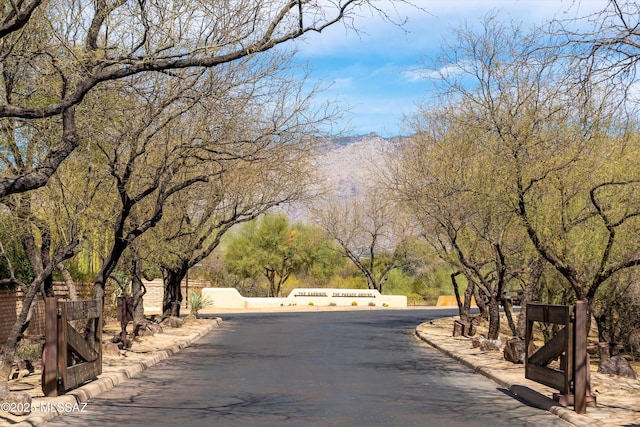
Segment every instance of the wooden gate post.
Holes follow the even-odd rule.
[[[585,414],[587,411],[588,376],[589,372],[587,349],[587,334],[588,336],[587,325],[588,321],[587,314],[587,301],[577,301],[575,307],[575,323],[574,346],[575,350],[574,355],[574,409],[577,414]]]
[[[58,339],[58,326],[57,303],[57,298],[48,296],[45,300],[45,346],[43,352],[43,367],[41,380],[43,393],[48,397],[54,397],[58,396],[58,373],[57,369]]]
[[[529,379],[556,389],[560,393],[554,393],[553,398],[563,406],[573,405],[576,413],[585,415],[587,406],[596,406],[596,397],[590,393],[589,357],[587,353],[588,317],[588,305],[586,301],[578,301],[574,307],[537,304],[526,304],[526,319],[527,325],[525,346],[526,350],[525,367],[525,378]],[[533,322],[539,322],[564,326],[557,334],[542,347],[530,353],[531,345],[533,341]],[[561,363],[559,369],[550,367],[549,363],[560,358]]]

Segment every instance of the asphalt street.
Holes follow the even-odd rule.
[[[565,422],[546,412],[526,405],[486,378],[457,363],[417,340],[413,335],[416,325],[433,318],[453,315],[452,310],[356,310],[286,313],[224,314],[221,326],[188,348],[89,402],[83,412],[60,416],[45,425],[54,426],[380,426],[568,426]]]

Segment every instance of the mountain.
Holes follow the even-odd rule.
[[[384,138],[375,133],[344,138],[332,141],[330,148],[318,160],[318,169],[326,184],[334,190],[339,197],[350,197],[358,193],[375,177],[375,173],[383,167],[386,154],[393,150],[395,138]]]
[[[365,140],[381,138],[377,133],[373,132],[368,134],[349,136],[338,138],[331,141],[334,146],[347,146],[347,145]]]
[[[347,199],[361,193],[369,181],[375,178],[375,173],[385,165],[385,155],[392,151],[402,137],[384,138],[375,133],[341,138],[328,142],[322,153],[315,161],[319,177],[318,184],[321,188],[334,193],[338,198]],[[309,216],[309,210],[306,204],[296,203],[283,208],[286,214],[294,220],[306,221]]]

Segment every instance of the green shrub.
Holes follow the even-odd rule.
[[[357,301],[354,301],[350,304],[353,306],[357,306],[358,305]]]
[[[192,314],[197,318],[198,316],[198,312],[202,309],[213,304],[213,303],[208,297],[202,296],[200,292],[192,291],[189,296],[189,301]]]

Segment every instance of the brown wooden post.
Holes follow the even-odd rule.
[[[573,368],[575,365],[575,326],[573,322],[575,322],[574,307],[569,306],[565,313],[565,323],[564,323],[566,332],[565,337],[565,343],[564,347],[565,351],[565,360],[566,364],[564,368],[565,376],[565,391],[562,393],[570,400],[573,393],[572,385],[576,386],[574,382],[575,371]]]
[[[98,354],[98,365],[96,371],[96,375],[102,374],[102,344],[103,322],[103,311],[102,302],[99,298],[93,301],[95,301],[98,312],[98,316],[95,320],[96,342],[95,340],[96,346],[95,348]],[[132,321],[133,319],[133,312],[132,314]]]
[[[577,414],[585,414],[587,405],[587,380],[589,368],[587,354],[587,301],[577,301],[575,307],[575,323],[574,346],[575,351],[573,356],[575,369],[574,378],[574,409]]]
[[[524,364],[525,368],[525,377],[529,378],[528,377],[528,369],[529,359],[533,351],[533,321],[531,318],[530,313],[529,304],[526,304],[524,310],[525,308],[525,320],[526,324],[525,337],[525,360]]]
[[[66,389],[67,379],[67,371],[68,349],[66,335],[67,337],[67,307],[65,302],[57,302],[59,312],[58,319],[58,335],[57,333],[58,344],[57,367],[60,379],[58,385],[60,394],[64,393]]]
[[[43,355],[42,390],[46,397],[54,397],[58,396],[57,386],[58,384],[58,368],[57,364],[58,344],[58,326],[57,303],[57,298],[48,296],[45,300],[45,345]]]

